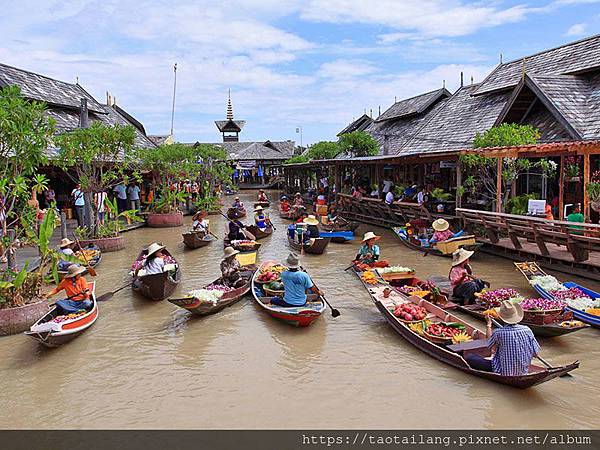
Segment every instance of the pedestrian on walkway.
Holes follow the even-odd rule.
[[[136,210],[138,213],[140,210],[140,189],[135,182],[132,182],[127,189],[128,199],[130,203],[130,209]]]
[[[120,213],[128,209],[127,200],[127,191],[125,185],[122,183],[120,183],[114,187],[113,190],[115,192],[117,199],[117,204],[118,212]]]
[[[75,211],[78,227],[83,227],[85,224],[84,217],[85,201],[84,197],[84,193],[81,189],[81,184],[77,183],[75,187],[72,191],[71,195],[73,198]]]

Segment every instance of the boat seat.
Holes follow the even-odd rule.
[[[457,353],[461,353],[464,355],[468,353],[480,353],[482,349],[488,350],[488,343],[487,339],[477,339],[479,340],[474,340],[457,344],[448,345],[447,347],[448,349]]]

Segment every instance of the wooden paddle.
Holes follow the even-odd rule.
[[[116,293],[132,285],[132,282],[129,282],[129,283],[125,285],[114,291],[106,293],[97,298],[96,301],[99,302],[105,301],[111,299],[114,295]]]
[[[321,296],[321,297],[327,305],[330,308],[332,317],[336,318],[337,317],[341,315],[341,314],[338,309],[334,308],[330,303],[325,296],[322,291],[317,288],[316,289],[317,294]],[[301,248],[301,255],[303,255],[303,245]],[[302,266],[300,268],[302,271],[306,272]],[[301,235],[303,238],[303,233]]]
[[[552,370],[556,368],[552,366],[548,363],[548,362],[538,355],[534,356],[541,362],[549,369]],[[492,318],[491,319],[493,324],[498,328],[502,328],[504,326],[499,323],[499,322]],[[559,376],[561,378],[571,378],[574,376],[567,372]]]
[[[73,233],[73,236],[80,250],[87,267],[87,270],[90,275],[90,276],[94,277],[98,276],[95,270],[90,264],[80,243],[75,233]]]
[[[241,231],[248,240],[252,240],[253,241],[256,239],[255,236],[243,228],[240,228]],[[221,212],[220,213],[221,215],[229,221],[232,220],[229,218]]]

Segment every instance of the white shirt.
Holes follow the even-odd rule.
[[[383,183],[383,192],[387,194],[389,192],[390,192],[391,187],[393,184],[393,182],[388,180],[384,180]]]
[[[327,177],[325,177],[320,180],[323,187],[326,188],[328,187],[328,181]]]
[[[192,224],[192,229],[195,231],[202,231],[206,232],[208,225],[207,221],[204,219],[200,220],[202,221],[194,220]]]
[[[145,275],[155,274],[162,273],[164,272],[165,263],[163,259],[159,257],[155,257],[150,261],[146,260],[144,263]]]
[[[423,191],[419,191],[417,195],[417,203],[419,204],[423,204],[424,202],[424,193]]]
[[[101,213],[105,212],[105,203],[107,195],[106,192],[99,192],[95,194],[95,199],[97,207],[97,213]]]
[[[385,198],[385,202],[388,204],[392,204],[394,200],[394,196],[393,193],[388,191]]]

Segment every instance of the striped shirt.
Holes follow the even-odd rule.
[[[488,341],[488,347],[496,346],[496,352],[493,357],[492,362],[493,371],[502,375],[509,376],[518,376],[527,374],[529,370],[529,366],[534,355],[540,351],[540,347],[531,330],[526,326],[517,324],[515,325],[508,325],[494,330],[492,335]]]

